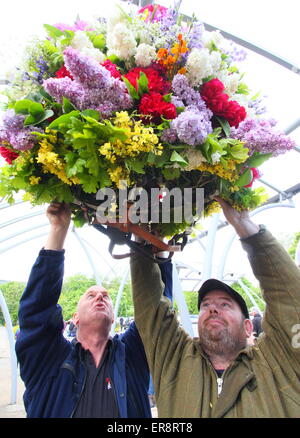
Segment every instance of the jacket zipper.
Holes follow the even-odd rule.
[[[223,378],[221,378],[217,377],[217,386],[218,398],[222,390],[223,384]]]

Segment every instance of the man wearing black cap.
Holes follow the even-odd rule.
[[[266,417],[300,417],[300,348],[296,331],[300,326],[300,271],[269,231],[252,222],[247,212],[238,212],[222,200],[218,199],[227,220],[235,229],[248,256],[254,273],[260,282],[266,304],[263,325],[264,332],[254,346],[247,346],[247,339],[251,336],[252,326],[247,307],[242,297],[225,283],[212,279],[208,280],[201,286],[198,296],[199,311],[198,326],[199,338],[192,339],[180,326],[175,313],[167,299],[162,296],[163,285],[158,266],[135,254],[131,259],[132,286],[135,308],[135,320],[144,345],[153,379],[159,417],[170,418],[214,417],[251,418]]]

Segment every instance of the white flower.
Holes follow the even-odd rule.
[[[216,152],[212,154],[211,157],[213,164],[217,163],[219,162],[222,155],[218,152]]]
[[[212,69],[214,75],[219,71],[221,64],[222,60],[221,55],[221,53],[217,51],[213,51],[210,55],[210,61]]]
[[[93,45],[89,38],[84,31],[76,31],[71,43],[71,47],[80,51],[85,48],[91,48],[94,46]]]
[[[101,63],[106,59],[106,56],[98,49],[93,47],[91,48],[85,48],[81,50],[81,53],[92,58],[98,62]]]
[[[204,45],[206,48],[211,48],[212,43],[214,45],[218,48],[221,46],[224,40],[224,38],[221,34],[219,30],[215,31],[211,31],[213,32],[206,31],[203,33],[203,37]]]
[[[84,31],[77,31],[74,36],[71,43],[71,46],[75,49],[79,50],[81,53],[94,59],[98,62],[101,63],[106,59],[106,57],[99,49],[95,48],[90,40]]]
[[[106,41],[108,49],[108,56],[115,54],[119,58],[123,60],[128,60],[135,55],[137,43],[130,29],[123,23],[118,23],[113,27],[112,31],[107,33],[107,39]]]
[[[212,68],[210,61],[210,54],[208,49],[203,49],[193,48],[187,59],[186,67],[187,71],[186,75],[188,78],[191,86],[196,86],[201,85],[203,78],[209,76],[213,73]]]
[[[228,74],[228,72],[223,70],[223,71],[217,73],[216,75],[219,80],[223,83],[225,88],[224,92],[230,96],[233,96],[236,92],[237,91],[240,79],[240,75],[237,73]]]
[[[215,75],[220,68],[221,64],[221,53],[214,51],[211,54],[208,49],[204,48],[204,49],[193,48],[187,60],[186,66],[187,70],[186,76],[188,77],[191,86],[198,86],[202,84],[203,79],[211,75]]]
[[[135,57],[136,65],[139,67],[148,67],[156,58],[156,51],[154,47],[147,44],[141,43],[137,48],[137,49]]]

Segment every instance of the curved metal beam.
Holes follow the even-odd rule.
[[[224,276],[224,271],[225,265],[229,251],[235,238],[237,235],[235,231],[236,230],[234,230],[228,240],[227,244],[224,249],[219,266],[217,277],[218,279],[222,280]],[[267,209],[276,208],[286,207],[287,208],[295,208],[295,206],[291,204],[275,203],[277,204],[272,204],[264,205],[260,207],[252,212],[250,214],[251,217]]]
[[[2,311],[6,325],[6,327],[10,349],[11,374],[11,404],[16,404],[17,394],[17,360],[15,350],[15,343],[13,331],[12,323],[8,308],[5,299],[1,290],[0,291],[0,308]]]

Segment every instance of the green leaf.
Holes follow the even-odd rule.
[[[57,28],[48,24],[44,24],[44,27],[50,37],[55,39],[65,35],[65,33]]]
[[[91,34],[93,33],[88,33],[89,38],[91,41],[94,47],[100,50],[102,50],[105,48],[106,42],[105,37],[103,34],[95,35]]]
[[[247,169],[239,178],[235,183],[238,187],[243,187],[247,185],[251,182],[252,178],[252,173],[250,169]]]
[[[125,162],[126,166],[131,170],[132,170],[137,173],[142,174],[146,173],[145,172],[144,168],[145,164],[146,163],[141,160],[133,159],[129,159],[125,160]]]
[[[178,115],[185,111],[185,107],[176,107],[176,111],[177,115]]]
[[[42,113],[44,113],[44,108],[42,104],[41,103],[33,102],[32,103],[29,108],[29,112],[33,117],[38,116]]]
[[[230,137],[230,126],[228,122],[224,117],[220,117],[216,116],[216,118],[221,126],[226,136],[226,137]]]
[[[20,114],[27,115],[29,112],[29,107],[32,105],[33,101],[28,99],[22,99],[24,100],[17,101],[14,107],[15,112],[16,114]]]
[[[130,95],[133,99],[138,100],[140,99],[140,97],[135,87],[130,83],[128,79],[123,76],[122,75],[122,80],[123,80],[127,88]]]
[[[166,102],[170,103],[171,101],[172,94],[171,93],[169,94],[163,95],[163,100]]]
[[[49,129],[59,129],[60,125],[65,125],[69,123],[72,117],[76,117],[81,113],[78,111],[72,111],[68,113],[61,116],[56,119],[49,125]]]
[[[167,167],[162,170],[162,173],[165,179],[168,180],[172,180],[176,179],[180,177],[180,169],[178,168]]]
[[[88,110],[84,110],[81,114],[88,120],[88,118],[91,118],[97,120],[95,121],[99,121],[100,117],[100,115],[98,111],[90,109],[86,109]]]
[[[144,93],[148,93],[149,92],[148,83],[148,79],[145,73],[144,72],[140,72],[140,76],[137,82],[138,86],[138,95],[141,97]]]
[[[24,121],[24,126],[32,125],[36,125],[43,122],[45,120],[46,120],[54,115],[54,112],[51,110],[47,110],[45,111],[39,115],[34,117],[35,116],[29,115]]]
[[[250,167],[257,167],[264,163],[266,161],[271,157],[272,157],[272,153],[268,153],[264,154],[260,154],[254,155],[247,160],[247,165]]]
[[[76,110],[75,106],[70,102],[70,100],[64,97],[63,98],[63,102],[62,106],[64,114],[65,113],[69,113],[74,110]]]
[[[180,164],[184,165],[188,165],[188,163],[180,154],[175,151],[173,151],[171,157],[170,156],[170,161],[179,163]]]

